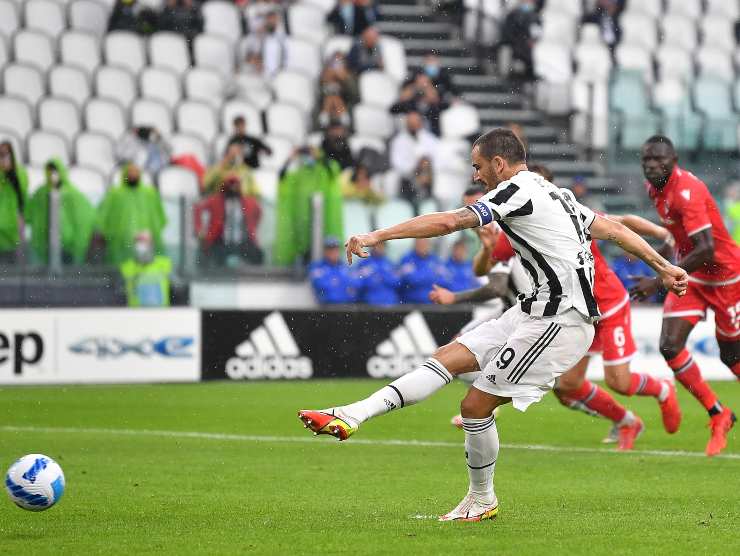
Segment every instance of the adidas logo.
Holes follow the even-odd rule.
[[[262,324],[250,333],[249,338],[234,348],[236,357],[231,357],[226,363],[225,374],[233,380],[250,379],[276,379],[280,378],[291,379],[307,379],[313,375],[312,362],[308,357],[302,356],[298,347],[281,313],[276,311],[266,316]]]
[[[374,378],[396,378],[410,371],[419,366],[436,351],[438,346],[422,314],[418,311],[414,311],[405,317],[402,324],[391,331],[389,339],[382,342],[376,347],[376,355],[370,357],[367,363],[367,373]]]

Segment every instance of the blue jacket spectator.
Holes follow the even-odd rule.
[[[398,273],[393,263],[386,258],[384,244],[380,243],[372,249],[370,258],[360,260],[357,270],[357,278],[359,282],[359,292],[358,301],[372,305],[394,305],[400,302],[399,292],[400,282]]]
[[[450,285],[448,289],[454,292],[473,289],[481,286],[473,272],[471,263],[467,256],[467,248],[465,239],[460,239],[454,243],[451,256],[445,265],[449,275]]]
[[[357,288],[358,282],[348,267],[340,261],[340,243],[335,237],[327,237],[324,244],[324,259],[313,263],[309,267],[309,276],[318,302],[322,304],[335,304],[352,303],[357,300]]]
[[[414,250],[400,260],[401,298],[401,303],[430,304],[429,294],[435,283],[449,289],[450,282],[448,272],[441,260],[435,255],[431,253],[431,243],[429,239],[421,238],[415,240]]]
[[[627,290],[634,285],[637,281],[629,278],[631,276],[653,276],[654,272],[647,264],[640,259],[625,255],[620,255],[613,259],[610,266]],[[652,296],[645,301],[653,302],[657,301],[657,296]]]

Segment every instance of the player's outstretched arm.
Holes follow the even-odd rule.
[[[620,223],[627,227],[634,232],[641,236],[651,237],[666,242],[673,243],[673,237],[669,231],[664,227],[654,223],[647,219],[633,214],[619,215],[609,214],[605,216],[609,219]]]
[[[597,215],[590,229],[592,236],[596,239],[608,240],[614,242],[624,250],[641,259],[656,271],[665,287],[680,296],[685,293],[688,281],[688,276],[685,270],[670,263],[659,254],[642,238],[624,225]]]
[[[444,305],[466,303],[481,303],[493,299],[502,297],[506,294],[508,282],[508,274],[502,273],[497,273],[490,276],[488,283],[478,288],[456,292],[441,287],[435,284],[429,295],[430,300],[436,304]]]
[[[430,238],[449,234],[464,229],[478,227],[480,223],[478,216],[469,209],[461,208],[453,211],[439,212],[418,216],[396,225],[364,234],[356,235],[349,238],[345,245],[348,263],[352,265],[352,256],[355,255],[365,259],[368,255],[364,248],[373,246],[381,242],[395,239],[416,238]]]

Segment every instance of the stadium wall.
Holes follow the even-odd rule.
[[[101,383],[196,382],[202,380],[222,380],[297,379],[351,377],[396,378],[422,362],[447,341],[473,316],[470,310],[433,307],[401,309],[369,309],[359,306],[316,309],[227,311],[186,308],[156,309],[46,309],[0,310],[0,385]],[[662,314],[660,308],[639,308],[633,310],[633,329],[638,350],[633,363],[635,369],[663,377],[671,376],[657,349]],[[709,320],[698,324],[690,338],[689,347],[707,379],[730,380],[734,376],[720,363],[711,316]],[[589,378],[602,379],[603,374],[599,358],[594,358],[589,369]]]

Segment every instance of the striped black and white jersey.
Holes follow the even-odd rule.
[[[589,246],[591,239],[589,229],[595,218],[594,212],[579,203],[569,190],[558,188],[538,174],[522,170],[509,180],[503,182],[468,208],[478,216],[481,226],[496,220],[510,241],[519,260],[530,277],[530,291],[519,296],[521,309],[532,316],[551,317],[573,308],[587,318],[599,317],[598,307],[593,295],[594,263]]]

